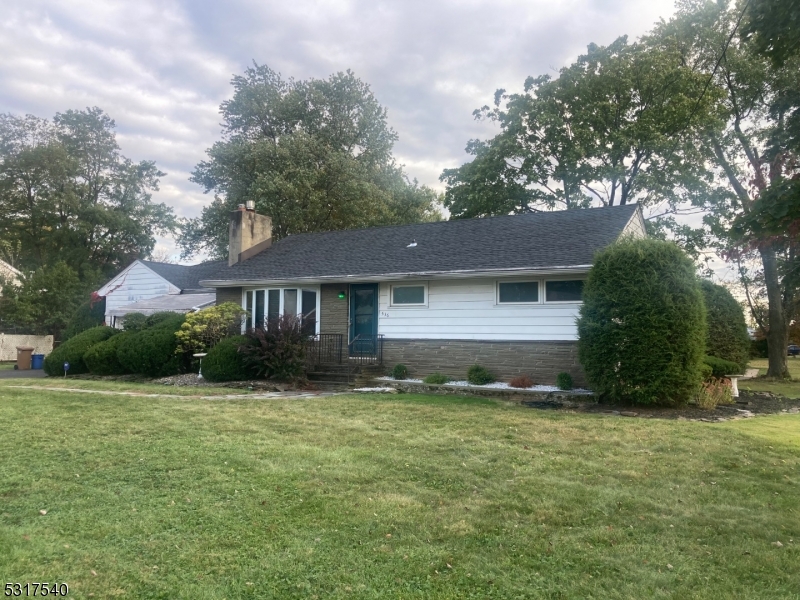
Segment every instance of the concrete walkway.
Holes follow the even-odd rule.
[[[46,375],[43,369],[20,370],[4,369],[0,371],[0,379],[6,379],[25,378],[29,379],[36,378],[44,378]]]
[[[25,385],[5,385],[2,389],[19,389],[54,392],[128,396],[150,398],[161,398],[195,400],[251,400],[293,398],[309,398],[342,395],[344,392],[311,392],[293,391],[240,394],[210,395],[184,395],[119,391],[53,387],[47,386]]]

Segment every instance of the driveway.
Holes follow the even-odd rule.
[[[24,378],[44,378],[46,375],[43,369],[38,369],[24,370],[20,371],[11,369],[2,369],[0,372],[0,379]]]

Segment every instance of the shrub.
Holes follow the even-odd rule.
[[[146,328],[147,315],[140,313],[127,313],[122,319],[122,325],[124,330],[130,332],[135,332],[140,331]]]
[[[223,339],[241,333],[242,317],[247,313],[238,305],[232,302],[228,302],[209,307],[186,315],[186,319],[177,333],[178,343],[177,352],[190,354],[206,352]]]
[[[715,378],[722,378],[726,376],[736,374],[741,372],[740,366],[736,363],[713,356],[705,356],[703,359],[704,364],[711,368],[712,370],[711,376]]]
[[[467,375],[467,380],[470,384],[477,385],[483,385],[495,382],[496,378],[485,368],[476,364],[468,368]]]
[[[396,380],[403,380],[407,379],[409,374],[408,369],[405,365],[401,364],[396,364],[392,370],[392,377]]]
[[[426,376],[422,381],[427,384],[433,384],[440,385],[445,384],[451,381],[451,378],[443,374],[439,373],[433,373]]]
[[[84,331],[104,324],[106,303],[104,298],[89,300],[80,305],[69,320],[63,335],[63,340],[65,341]]]
[[[64,375],[63,362],[70,362],[69,374],[78,374],[87,373],[89,369],[84,361],[84,356],[89,349],[95,345],[105,341],[118,332],[114,329],[106,326],[99,326],[87,330],[78,334],[60,345],[44,359],[44,370],[47,375],[54,376]]]
[[[750,343],[750,356],[753,358],[768,358],[768,347],[767,338],[762,339],[752,340]]]
[[[602,397],[614,401],[628,401],[641,404],[681,405],[693,397],[702,378],[701,367],[706,338],[705,309],[694,265],[687,255],[673,243],[648,239],[620,241],[597,254],[585,285],[578,323],[579,340],[578,353],[590,384]]]
[[[308,337],[302,332],[300,319],[290,315],[285,315],[276,319],[267,320],[265,328],[257,328],[249,330],[247,336],[253,342],[242,349],[245,360],[244,365],[257,376],[281,380],[294,381],[305,377],[305,344]]]
[[[213,382],[238,381],[250,379],[253,375],[252,371],[245,365],[245,356],[241,348],[253,342],[246,336],[240,335],[223,339],[213,346],[202,360],[202,373],[204,378]]]
[[[573,382],[573,378],[568,372],[562,372],[557,375],[556,382],[556,386],[561,390],[570,390],[574,388]]]
[[[118,349],[121,342],[132,334],[127,332],[123,332],[113,336],[105,341],[91,347],[84,355],[84,360],[90,372],[97,375],[115,375],[124,374],[128,372],[119,361],[118,356]]]
[[[120,342],[118,350],[118,359],[123,368],[132,373],[142,374],[152,377],[162,377],[176,374],[188,369],[188,357],[176,355],[177,339],[174,334],[180,327],[184,320],[184,314],[167,313],[170,317],[159,321],[155,325],[139,331],[133,332]]]
[[[707,333],[706,344],[706,354],[738,364],[740,373],[746,366],[748,361],[750,346],[750,341],[744,314],[741,306],[726,288],[703,279],[701,284],[706,310]]]
[[[704,362],[701,366],[702,381],[709,381],[713,376],[713,369],[711,366]]]
[[[702,383],[696,394],[695,399],[696,404],[701,408],[706,409],[712,409],[721,404],[730,404],[733,402],[732,389],[729,379],[714,378],[709,381]]]
[[[531,387],[535,385],[532,379],[527,375],[520,375],[515,377],[509,382],[509,386],[513,388],[527,388]]]

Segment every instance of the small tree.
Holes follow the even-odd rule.
[[[677,246],[669,242],[645,239],[623,241],[609,247],[597,255],[585,285],[583,303],[578,321],[579,341],[579,358],[595,391],[611,401],[628,401],[643,404],[679,405],[687,402],[697,390],[702,378],[701,366],[706,337],[705,307],[693,263]]]
[[[703,280],[701,284],[706,310],[707,332],[706,353],[711,356],[735,363],[743,370],[748,361],[750,342],[747,327],[742,308],[732,295],[725,287]]]
[[[178,340],[177,353],[196,353],[205,352],[213,347],[225,337],[240,333],[242,318],[246,313],[238,304],[227,302],[222,304],[206,308],[196,312],[187,314],[184,322],[179,331],[175,334]]]

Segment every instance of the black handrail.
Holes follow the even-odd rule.
[[[330,364],[342,364],[343,334],[317,334],[309,339],[309,349],[307,356],[313,364],[317,365]]]

